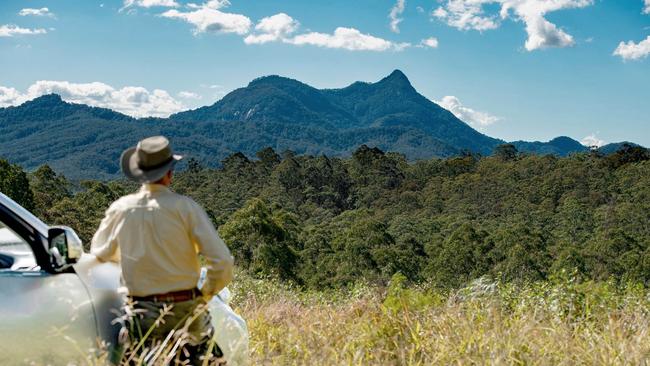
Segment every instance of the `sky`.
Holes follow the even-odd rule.
[[[563,134],[589,145],[630,140],[650,147],[650,0],[332,0],[328,1],[266,0],[1,0],[0,5],[0,107],[20,104],[45,93],[58,93],[67,101],[111,108],[133,116],[165,116],[184,110],[212,104],[229,92],[261,76],[274,74],[293,78],[318,88],[342,88],[356,81],[376,82],[396,69],[402,70],[421,94],[444,107],[481,132],[505,140],[546,141]]]

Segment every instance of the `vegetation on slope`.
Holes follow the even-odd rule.
[[[207,167],[218,168],[222,160],[238,151],[249,157],[268,145],[279,151],[290,149],[302,154],[348,157],[362,144],[404,154],[410,161],[440,157],[459,156],[464,151],[489,155],[495,146],[504,142],[480,133],[416,91],[404,74],[397,70],[377,83],[358,82],[341,89],[320,90],[294,80],[277,76],[258,78],[243,88],[237,89],[212,105],[162,118],[135,119],[111,110],[64,102],[58,95],[45,95],[15,107],[0,108],[0,155],[31,171],[45,163],[72,180],[87,179],[117,179],[120,175],[118,161],[120,153],[139,139],[156,134],[168,135],[179,153],[192,156]],[[547,142],[512,142],[520,151],[564,156],[574,152],[587,152],[588,148],[567,137],[560,137]],[[616,149],[617,145],[602,147],[607,151]]]
[[[543,280],[560,270],[576,271],[578,276],[595,280],[620,279],[647,283],[650,279],[650,156],[647,149],[629,146],[610,156],[588,153],[565,158],[520,155],[512,145],[503,145],[490,157],[465,156],[447,159],[434,159],[408,164],[403,156],[361,146],[349,159],[293,155],[289,150],[280,156],[270,148],[258,152],[258,159],[253,162],[240,153],[225,158],[222,169],[208,169],[190,159],[187,170],[177,173],[173,189],[194,198],[207,210],[234,254],[239,267],[256,276],[271,276],[308,288],[339,288],[363,279],[372,283],[385,283],[398,271],[413,283],[427,282],[442,288],[455,288],[484,275],[503,281]],[[107,206],[119,196],[137,189],[135,185],[119,181],[108,182],[86,181],[74,188],[64,178],[45,166],[28,175],[18,167],[2,162],[0,188],[53,224],[71,225],[88,244]]]

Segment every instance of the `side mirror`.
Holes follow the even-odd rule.
[[[56,271],[62,271],[66,269],[71,265],[77,262],[83,252],[83,246],[80,239],[73,229],[63,226],[56,226],[50,228],[48,232],[48,236],[49,252],[53,266]]]

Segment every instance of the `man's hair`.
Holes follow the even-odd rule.
[[[173,169],[171,169],[167,171],[163,177],[162,177],[158,180],[152,183],[157,184],[162,184],[163,180],[166,178],[169,173],[173,171]]]

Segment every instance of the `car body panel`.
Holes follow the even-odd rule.
[[[88,254],[83,254],[81,258],[73,267],[76,274],[88,293],[94,305],[98,331],[100,338],[104,343],[103,345],[110,352],[114,352],[115,348],[119,343],[119,338],[120,324],[115,321],[122,313],[122,309],[125,303],[126,290],[121,288],[120,281],[120,267],[115,263],[98,261],[95,256]]]
[[[216,343],[220,346],[229,365],[247,365],[249,362],[249,334],[246,322],[237,314],[233,310],[226,301],[222,301],[228,291],[226,287],[219,296],[215,296],[209,304],[209,308],[212,319],[212,323],[216,331],[215,338]]]
[[[0,276],[0,356],[3,365],[20,364],[64,364],[85,359],[92,353],[92,349],[97,347],[98,335],[93,305],[79,277],[75,273],[49,274],[43,271],[1,271]]]

